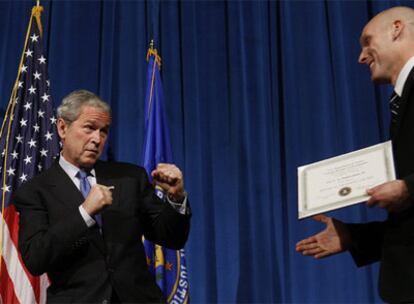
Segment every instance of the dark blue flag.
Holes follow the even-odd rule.
[[[148,64],[147,77],[147,86],[145,106],[145,133],[143,151],[143,164],[148,174],[151,179],[151,173],[156,167],[158,163],[172,163],[172,155],[166,116],[164,108],[163,92],[160,71],[161,60],[157,53],[157,50],[152,47],[148,50],[147,57]],[[164,248],[148,241],[144,239],[144,244],[147,256],[147,261],[151,272],[155,275],[157,283],[163,291],[166,299],[168,303],[189,303],[187,272],[186,266],[184,249],[178,251]],[[164,199],[164,194],[160,188],[156,187],[157,194],[160,198]]]
[[[3,303],[44,303],[48,283],[47,276],[33,277],[25,268],[17,251],[18,237],[18,215],[11,201],[13,192],[22,184],[51,165],[59,150],[58,137],[56,129],[56,118],[50,93],[50,86],[47,68],[47,62],[42,43],[42,28],[40,16],[43,9],[41,6],[35,6],[32,11],[23,51],[16,80],[0,132],[0,151],[1,155],[0,172],[1,179],[0,192],[2,196],[2,207],[1,211],[2,219],[0,233],[3,237],[0,243],[0,254],[1,258],[0,271],[0,293]]]

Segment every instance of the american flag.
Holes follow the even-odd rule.
[[[32,11],[23,52],[20,63],[16,80],[2,126],[0,136],[0,149],[1,157],[0,168],[2,201],[0,235],[0,254],[1,258],[0,271],[0,296],[3,303],[44,303],[46,295],[45,291],[49,283],[46,275],[39,277],[33,277],[23,265],[18,249],[18,215],[11,201],[13,192],[22,184],[51,165],[59,150],[59,145],[56,128],[56,118],[50,94],[50,85],[47,70],[47,63],[42,44],[42,27],[40,17],[43,7],[35,6]]]

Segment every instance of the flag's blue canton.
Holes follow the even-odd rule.
[[[143,164],[150,178],[152,170],[161,162],[172,163],[172,155],[169,134],[164,106],[162,84],[159,69],[159,58],[156,58],[156,51],[151,49],[149,53],[147,76],[147,85],[145,115],[145,132],[143,152]],[[184,248],[179,251],[163,248],[150,242],[145,240],[144,244],[150,271],[155,275],[157,283],[162,290],[168,303],[189,303],[187,273]],[[156,192],[158,196],[163,197],[162,189],[156,186]]]
[[[41,36],[35,18],[32,18],[31,31],[24,54],[24,58],[20,70],[20,75],[12,94],[12,98],[15,98],[15,107],[10,103],[0,140],[1,162],[1,191],[5,193],[5,208],[10,202],[10,196],[17,187],[51,165],[59,150],[58,138],[56,128],[56,117],[54,113],[52,100],[49,90],[50,83],[48,78],[46,56],[44,55]],[[4,167],[4,158],[7,152],[7,163]],[[4,170],[7,172],[4,185]],[[10,118],[12,118],[10,132],[9,128]],[[6,140],[9,136],[8,144]]]

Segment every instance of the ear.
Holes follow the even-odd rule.
[[[59,136],[63,142],[65,140],[66,134],[68,128],[68,124],[61,118],[58,118],[57,125],[57,129]]]
[[[402,21],[400,20],[396,20],[393,22],[393,26],[392,39],[393,41],[397,40],[401,35],[402,31],[404,27],[404,25]]]

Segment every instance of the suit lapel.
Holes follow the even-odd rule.
[[[113,186],[112,195],[113,200],[111,205],[109,206],[102,212],[103,220],[104,222],[105,214],[106,212],[110,210],[116,209],[120,207],[119,205],[120,203],[119,199],[121,188],[121,183],[115,178],[109,174],[104,170],[102,170],[102,164],[98,163],[95,167],[97,182],[97,183],[108,187]],[[102,224],[105,226],[105,223]]]
[[[60,203],[71,209],[78,209],[80,204],[82,204],[84,200],[84,197],[67,174],[64,171],[56,161],[50,169],[47,182],[50,186],[51,191],[53,192],[55,197],[59,199]],[[106,251],[105,249],[105,245],[97,227],[91,227],[88,231],[88,237],[91,242],[105,255]]]
[[[102,162],[98,162],[95,167],[96,176],[97,180],[97,183],[108,187],[113,186],[112,195],[113,200],[111,205],[101,212],[103,225],[102,230],[103,237],[106,245],[106,248],[110,253],[111,247],[107,241],[105,241],[105,237],[111,234],[110,229],[114,229],[114,227],[110,227],[111,217],[115,213],[111,211],[113,211],[120,208],[121,201],[120,203],[121,184],[118,179],[113,176],[113,172],[104,169],[106,169]]]
[[[72,209],[78,208],[80,204],[84,201],[84,199],[81,193],[70,178],[64,171],[56,161],[50,169],[47,182],[51,187],[51,191],[53,192],[55,197],[59,199],[61,203]]]

